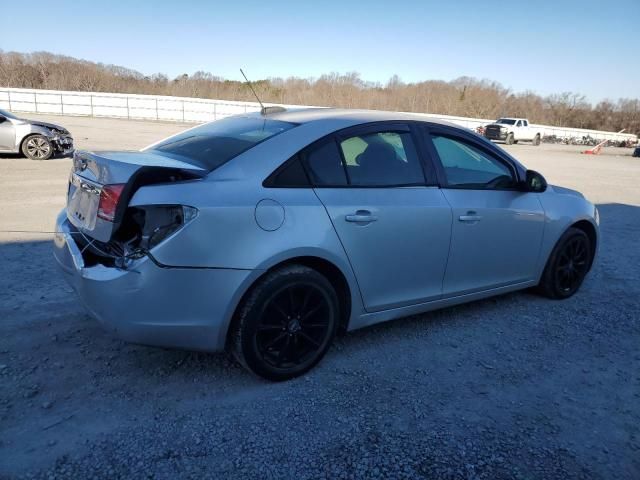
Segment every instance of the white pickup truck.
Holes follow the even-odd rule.
[[[528,119],[520,118],[501,118],[493,123],[486,126],[484,130],[484,136],[489,139],[503,141],[508,145],[522,141],[531,141],[533,146],[538,146],[542,138],[543,134],[542,130],[530,125]]]

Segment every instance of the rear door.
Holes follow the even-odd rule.
[[[451,209],[441,191],[435,184],[435,178],[425,180],[425,168],[419,157],[419,148],[408,124],[386,122],[345,131],[314,146],[302,155],[312,180],[316,193],[324,205],[347,254],[357,279],[366,309],[376,311],[433,300],[440,297],[449,247],[451,226]]]
[[[470,135],[459,134],[456,130],[431,128],[431,137],[434,156],[438,157],[443,186],[443,193],[453,210],[453,219],[451,248],[443,285],[443,296],[452,296],[530,281],[535,278],[545,221],[545,216],[537,194],[518,190],[518,170],[507,159],[500,156]]]

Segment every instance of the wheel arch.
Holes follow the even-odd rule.
[[[18,151],[22,153],[24,145],[28,140],[28,139],[34,136],[38,136],[43,134],[40,133],[31,131],[23,136],[21,140],[19,141],[18,146]]]
[[[592,248],[591,256],[590,261],[589,268],[590,270],[594,260],[598,245],[598,234],[595,226],[589,221],[583,219],[572,224],[567,228],[576,228],[583,231],[588,237],[590,241]]]
[[[310,254],[290,256],[273,262],[260,271],[260,274],[251,280],[244,290],[238,301],[234,304],[230,320],[228,323],[226,335],[227,341],[229,340],[229,333],[232,329],[231,326],[237,317],[238,312],[245,300],[252,291],[256,284],[267,274],[285,266],[296,264],[306,266],[315,270],[325,276],[336,290],[340,306],[340,320],[339,329],[343,332],[347,330],[352,316],[352,310],[354,306],[354,302],[358,299],[359,291],[343,270],[333,261],[321,256]]]
[[[31,131],[25,134],[19,142],[15,141],[18,143],[18,147],[17,152],[24,153],[23,149],[24,145],[28,140],[30,138],[36,136],[41,136],[47,138],[51,145],[51,148],[54,149],[55,154],[55,149],[52,141],[49,134],[39,131],[34,131],[32,128]]]

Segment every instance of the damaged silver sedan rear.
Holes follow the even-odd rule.
[[[67,206],[56,220],[55,255],[68,280],[95,318],[126,340],[145,344],[211,351],[227,349],[249,370],[268,379],[283,380],[307,372],[324,356],[337,332],[530,287],[558,300],[575,295],[592,265],[598,242],[598,210],[577,191],[547,185],[541,174],[528,170],[501,148],[463,128],[407,114],[324,109],[282,111],[228,118],[191,129],[137,152],[76,152],[69,180]]]

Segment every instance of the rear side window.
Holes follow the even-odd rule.
[[[399,186],[424,185],[425,181],[424,175],[416,149],[409,132],[379,132],[354,136],[341,141],[340,146],[345,163],[350,186]]]
[[[514,177],[509,167],[497,159],[465,141],[444,136],[432,136],[433,143],[443,166],[448,186],[455,188],[484,189],[500,189],[513,187],[515,183]]]
[[[312,148],[305,153],[305,160],[312,183],[317,186],[343,186],[347,185],[347,180],[339,150],[335,141],[330,140],[314,148]]]
[[[264,183],[264,187],[309,187],[310,185],[307,175],[301,163],[299,156],[297,154],[275,171]]]
[[[191,129],[176,135],[146,149],[154,153],[170,157],[211,171],[254,146],[270,138],[296,126],[296,124],[259,117],[230,117]]]

